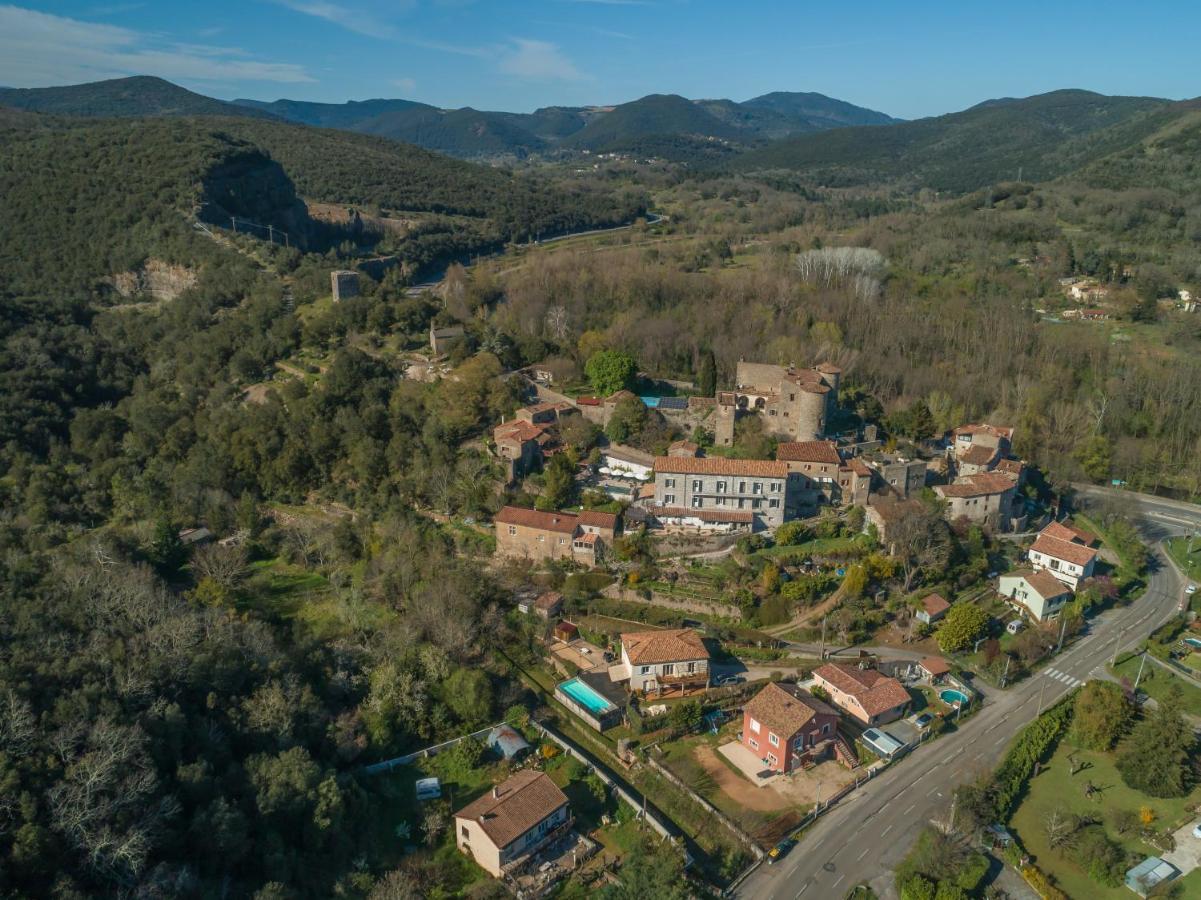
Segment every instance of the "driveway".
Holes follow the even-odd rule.
[[[1192,820],[1174,833],[1176,850],[1162,854],[1161,858],[1175,867],[1180,871],[1182,877],[1201,865],[1201,839],[1193,836],[1193,830],[1197,822]]]

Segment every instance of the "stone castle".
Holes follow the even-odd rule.
[[[793,442],[813,441],[825,435],[828,418],[836,408],[842,370],[833,364],[823,363],[808,369],[760,363],[750,363],[740,360],[737,365],[734,390],[718,391],[715,424],[715,442],[717,446],[731,446],[734,441],[734,424],[739,415],[757,414],[764,417],[765,430],[782,439]]]

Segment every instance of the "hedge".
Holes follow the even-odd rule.
[[[994,775],[992,781],[996,817],[998,821],[1007,821],[1015,803],[1033,772],[1036,764],[1048,758],[1070,722],[1074,706],[1075,691],[1041,715],[1019,732]]]

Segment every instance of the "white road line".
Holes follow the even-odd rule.
[[[838,884],[845,878],[845,874],[843,874],[839,876],[839,877],[834,883],[832,887],[837,887]]]
[[[916,804],[912,804],[909,808],[904,811],[903,815],[907,815],[915,808]]]
[[[864,850],[857,858],[857,862],[862,860],[870,851],[870,847]]]
[[[803,895],[810,885],[808,881],[798,892],[794,897],[798,898]]]
[[[893,824],[889,824],[881,833],[881,838],[885,835],[893,828]]]

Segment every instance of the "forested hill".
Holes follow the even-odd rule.
[[[185,89],[160,78],[148,76],[130,77],[77,85],[24,89],[0,88],[0,105],[36,112],[68,116],[117,117],[222,115],[271,119],[270,113],[217,100]]]
[[[815,182],[833,186],[878,183],[899,183],[950,191],[970,191],[1005,179],[1044,180],[1056,177],[1130,145],[1161,127],[1176,105],[1157,98],[1109,97],[1085,91],[1064,90],[1018,100],[989,101],[958,113],[885,126],[845,128],[779,141],[736,158],[729,166],[740,171],[789,170]]]

